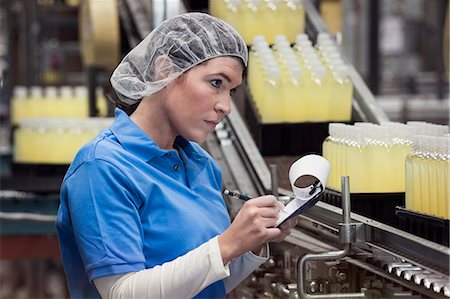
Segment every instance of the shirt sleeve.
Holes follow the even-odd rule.
[[[90,280],[107,275],[138,271],[145,268],[145,258],[143,252],[143,232],[139,215],[140,199],[133,190],[133,186],[128,180],[126,175],[122,173],[111,163],[101,160],[91,160],[81,165],[72,176],[67,178],[63,185],[68,195],[68,209],[77,245],[87,273]]]
[[[102,298],[191,298],[200,292],[209,285],[230,275],[228,264],[224,267],[217,236],[202,245],[182,256],[174,260],[155,267],[137,272],[125,274],[107,276],[102,278],[94,279],[94,283]]]
[[[256,255],[251,252],[247,252],[231,261],[229,266],[230,270],[230,275],[224,281],[225,288],[227,293],[228,293],[232,290],[251,274],[255,270],[265,262],[266,262],[269,256],[270,256],[268,243],[266,243],[261,252],[260,256]]]

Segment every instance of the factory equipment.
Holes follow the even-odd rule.
[[[238,298],[393,298],[399,297],[418,298],[446,298],[450,296],[449,273],[450,252],[449,248],[355,213],[349,213],[350,207],[348,194],[349,186],[346,179],[341,192],[343,209],[321,202],[300,216],[298,226],[282,244],[271,244],[272,258],[241,285],[233,294]],[[264,159],[260,154],[235,105],[232,112],[216,131],[216,135],[209,138],[206,145],[210,152],[219,162],[224,174],[224,185],[228,190],[245,190],[248,195],[255,196],[272,191],[271,173]],[[236,214],[242,203],[228,200],[228,206],[232,216]],[[280,196],[292,196],[291,192],[283,188],[276,188]]]

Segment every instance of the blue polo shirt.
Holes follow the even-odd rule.
[[[111,127],[101,133],[79,151],[64,177],[60,194],[60,206],[57,217],[57,232],[64,266],[71,296],[77,298],[96,298],[100,296],[91,282],[97,278],[110,275],[138,271],[173,260],[206,242],[224,231],[230,224],[229,216],[221,194],[221,172],[215,161],[198,145],[179,136],[175,142],[180,154],[173,150],[161,149],[132,121],[124,111],[116,109],[114,122]],[[197,298],[225,298],[224,282],[219,281],[204,289]]]

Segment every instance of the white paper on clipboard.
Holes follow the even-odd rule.
[[[289,171],[289,178],[295,198],[286,205],[284,209],[280,212],[278,221],[276,225],[277,227],[287,220],[298,215],[315,204],[320,198],[325,189],[330,169],[330,163],[320,155],[311,154],[302,157],[292,164]]]

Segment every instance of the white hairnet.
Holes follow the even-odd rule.
[[[234,56],[240,58],[246,68],[248,57],[247,46],[237,31],[224,21],[204,13],[185,13],[166,20],[153,30],[149,35],[127,54],[114,71],[111,78],[111,83],[122,103],[130,105],[134,104],[141,100],[143,96],[152,94],[158,91],[189,69],[209,59],[221,56]]]

